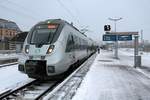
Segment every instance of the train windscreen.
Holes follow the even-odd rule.
[[[31,42],[30,40],[31,44],[49,44],[52,40],[54,36],[57,29],[58,25],[40,25],[38,26],[34,27],[36,28],[32,31]]]

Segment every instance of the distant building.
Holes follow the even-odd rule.
[[[0,19],[0,41],[6,41],[11,39],[17,34],[21,32],[21,31],[15,22],[3,19]]]
[[[9,40],[10,40],[17,34],[21,32],[20,28],[19,28],[15,22],[3,19],[0,19],[0,50],[8,50],[9,48]]]
[[[23,44],[28,33],[29,32],[22,32],[18,34],[12,38],[9,42],[9,49],[11,50],[15,50],[19,52],[20,52],[23,46]]]

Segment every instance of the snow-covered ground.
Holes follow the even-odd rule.
[[[32,80],[33,79],[29,79],[28,76],[18,71],[18,67],[17,66],[19,65],[13,65],[11,66],[7,66],[0,68],[0,93],[2,92],[13,88],[24,84]],[[0,60],[15,59],[17,59],[19,55],[19,54],[14,53],[11,53],[7,54],[0,54]]]
[[[7,90],[17,87],[17,86],[21,86],[21,85],[26,83],[32,80],[33,79],[29,79],[27,75],[23,74],[20,72],[19,73],[17,66],[19,65],[13,65],[11,66],[0,68],[0,93]]]
[[[105,51],[101,50],[101,53],[97,55],[97,56],[88,73],[87,74],[84,78],[81,84],[72,100],[150,100],[150,77],[145,76],[141,71],[143,71],[143,68],[138,68],[136,69],[133,67],[134,63],[134,56],[133,58],[134,52],[132,49],[120,49],[119,52],[119,59],[117,60],[113,58],[114,54],[110,51]],[[0,93],[9,89],[25,83],[32,80],[32,79],[28,78],[28,76],[18,71],[17,66],[18,65],[14,65],[12,66],[0,68]],[[149,67],[150,67],[150,53],[143,53],[142,58],[142,66]]]
[[[19,54],[13,53],[9,53],[11,54],[0,54],[0,60],[11,59],[16,58],[17,59]]]
[[[150,77],[145,76],[144,74],[139,71],[139,68],[136,69],[132,66],[134,65],[133,61],[133,50],[129,49],[122,49],[120,50],[119,51],[119,60],[114,59],[113,56],[114,56],[112,52],[108,51],[101,51],[101,54],[98,55],[95,60],[89,71],[85,77],[72,100],[150,100]],[[150,67],[150,54],[148,53],[144,53],[142,56],[143,65]]]
[[[142,66],[150,67],[150,53],[146,52],[141,52],[143,53],[139,52],[140,57],[141,55],[142,61]],[[132,57],[130,56],[132,56],[133,59],[134,54],[134,50],[132,49],[120,49],[119,51],[120,55],[124,55]]]

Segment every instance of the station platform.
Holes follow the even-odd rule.
[[[72,100],[150,100],[150,77],[147,76],[139,71],[137,67],[136,70],[133,66],[133,60],[134,62],[133,56],[125,55],[127,54],[120,53],[119,58],[120,59],[114,59],[113,56],[113,52],[109,51],[101,50],[100,54],[97,54],[97,56],[91,67],[89,71],[83,80],[75,95]]]

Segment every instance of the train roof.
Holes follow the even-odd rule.
[[[47,19],[49,20],[42,21],[37,24],[48,24],[49,23],[60,24],[64,26],[66,24],[70,26],[82,34],[87,37],[85,34],[80,31],[74,26],[66,21],[61,19]]]

